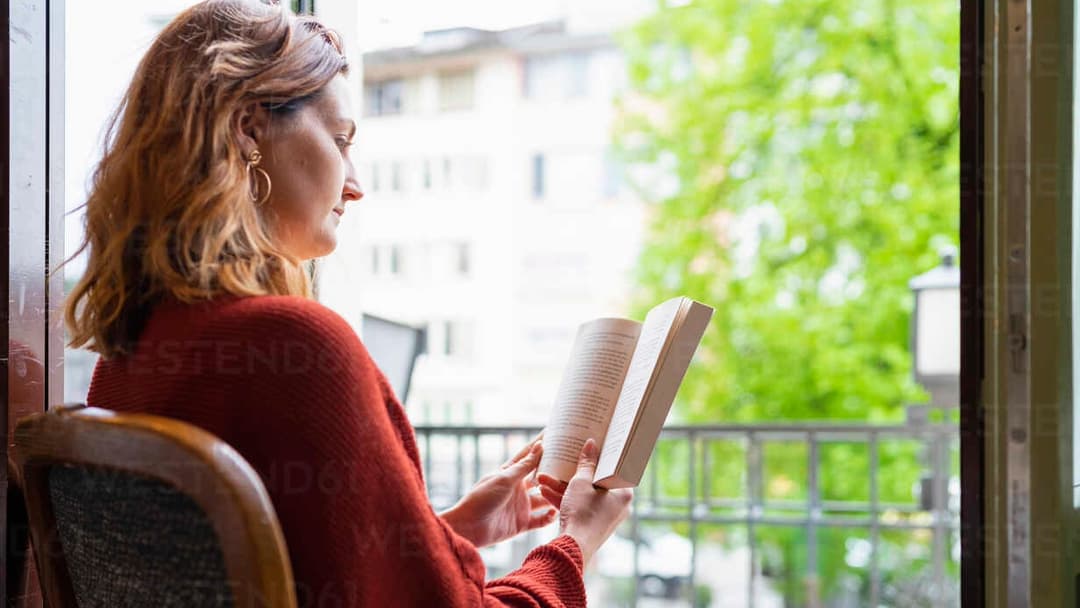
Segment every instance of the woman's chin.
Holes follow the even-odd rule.
[[[323,235],[318,244],[318,248],[320,252],[316,257],[324,257],[330,255],[337,248],[337,241],[336,234],[332,233],[327,235]]]
[[[303,254],[297,257],[303,261],[308,261],[328,256],[336,249],[337,241],[336,237],[329,235],[321,235],[319,239],[312,243],[307,247],[303,249]]]

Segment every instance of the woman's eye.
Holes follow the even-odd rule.
[[[338,138],[337,140],[338,146],[342,149],[347,149],[355,143],[353,141],[347,138]]]

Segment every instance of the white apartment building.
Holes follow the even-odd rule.
[[[428,328],[427,352],[418,360],[406,409],[415,423],[456,424],[545,424],[578,323],[597,317],[627,314],[635,264],[645,226],[645,207],[626,187],[611,148],[616,98],[624,83],[624,62],[610,34],[575,30],[562,20],[497,31],[463,27],[429,32],[414,46],[373,51],[363,55],[362,114],[354,156],[367,197],[350,209],[339,226],[339,249],[320,263],[319,298],[359,328],[363,312]]]

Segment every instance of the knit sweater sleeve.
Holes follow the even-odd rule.
[[[475,547],[457,534],[431,509],[417,464],[405,445],[414,440],[411,429],[391,408],[400,406],[382,392],[380,375],[352,328],[338,315],[315,302],[294,298],[262,298],[257,310],[248,310],[229,323],[230,331],[263,337],[294,356],[251,383],[250,401],[237,413],[250,422],[250,433],[239,448],[265,480],[289,548],[300,606],[446,606],[585,607],[581,552],[573,539],[564,535],[532,551],[518,570],[485,584],[485,568]]]

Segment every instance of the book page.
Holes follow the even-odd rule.
[[[648,313],[642,327],[640,336],[607,432],[607,437],[601,451],[597,472],[615,468],[635,420],[639,408],[679,312],[684,298],[674,298],[655,307]]]
[[[686,298],[675,320],[648,387],[645,392],[619,454],[598,464],[595,482],[603,488],[632,487],[639,483],[659,437],[676,395],[695,352],[702,339],[714,312],[711,307]]]
[[[624,319],[599,319],[583,324],[579,329],[543,438],[544,453],[538,470],[561,480],[569,480],[576,470],[579,453],[586,439],[592,437],[601,447],[641,329],[640,323]]]

